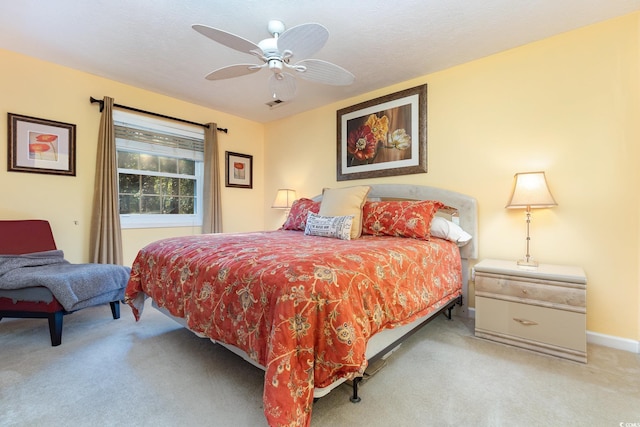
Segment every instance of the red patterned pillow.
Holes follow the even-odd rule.
[[[294,201],[290,210],[288,217],[282,227],[282,229],[289,230],[296,230],[303,231],[305,230],[307,217],[309,212],[318,214],[320,207],[320,203],[306,198],[301,198]]]
[[[368,201],[364,204],[363,211],[363,234],[369,234],[378,236],[385,235],[400,237],[408,237],[429,240],[430,236],[430,228],[432,220],[437,210],[444,206],[441,202],[435,201]]]

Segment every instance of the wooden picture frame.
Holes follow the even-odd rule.
[[[253,182],[253,168],[252,161],[253,157],[249,155],[226,151],[225,154],[225,187],[246,188],[251,189]]]
[[[423,173],[427,173],[427,85],[425,84],[337,110],[337,181]]]
[[[15,114],[8,113],[8,171],[15,172],[24,172],[76,176],[76,125]]]

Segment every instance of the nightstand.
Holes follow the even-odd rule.
[[[536,269],[518,267],[515,261],[486,259],[475,265],[475,336],[584,363],[587,363],[586,342],[586,278],[583,270],[579,267],[542,264]]]

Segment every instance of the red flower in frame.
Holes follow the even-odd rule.
[[[364,125],[350,132],[347,139],[347,149],[349,153],[359,160],[367,160],[375,157],[377,143],[376,139],[369,126]]]

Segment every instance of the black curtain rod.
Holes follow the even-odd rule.
[[[161,114],[122,105],[113,103],[115,107],[154,116],[172,120],[193,125],[209,128],[209,124],[203,124],[178,118],[173,117]],[[102,112],[104,108],[104,100],[97,99],[90,96],[90,103],[100,103],[100,112]],[[217,130],[228,134],[228,129],[218,127]]]

